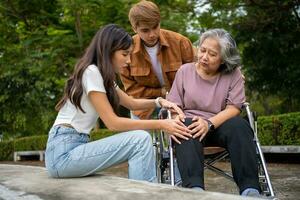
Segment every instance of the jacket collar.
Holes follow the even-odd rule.
[[[133,53],[137,53],[143,50],[141,49],[144,49],[144,46],[141,39],[138,34],[137,34],[133,36],[134,44],[134,46]],[[166,39],[164,33],[163,35],[164,29],[160,29],[159,39],[160,47],[160,48],[164,47],[162,46],[169,47],[169,45]]]

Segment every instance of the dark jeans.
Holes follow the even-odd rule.
[[[231,162],[232,170],[234,179],[240,190],[240,193],[247,188],[257,188],[260,192],[258,176],[258,165],[255,145],[253,141],[253,132],[248,122],[240,117],[235,117],[226,121],[213,132],[207,134],[205,138],[201,143],[198,138],[186,140],[181,140],[181,144],[175,143],[175,151],[179,169],[183,183],[183,187],[200,187],[204,188],[204,161],[203,146],[219,146],[228,150]],[[186,120],[186,125],[190,124],[192,120]]]

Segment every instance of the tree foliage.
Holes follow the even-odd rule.
[[[100,27],[106,24],[113,23],[119,24],[132,34],[133,34],[127,15],[132,4],[138,2],[137,0],[55,0],[51,1],[43,0],[2,0],[0,3],[0,30],[1,34],[0,41],[0,108],[1,112],[0,117],[0,133],[4,134],[4,138],[31,135],[45,134],[52,125],[57,113],[54,108],[62,94],[65,81],[72,71],[77,58],[81,55],[95,33]],[[187,18],[182,17],[184,12],[188,12],[192,10],[194,1],[182,0],[178,1],[155,1],[161,5],[162,19],[167,19],[161,26],[176,31],[185,33]]]
[[[102,26],[109,23],[117,23],[133,34],[127,15],[132,4],[139,0],[55,0],[51,1],[43,0],[0,0],[0,7],[0,92],[0,131],[6,138],[30,135],[45,134],[52,125],[57,113],[53,108],[62,94],[65,81],[72,71],[77,58],[81,55],[95,33]],[[288,107],[281,107],[280,112],[299,110],[299,66],[299,0],[269,0],[271,1],[254,0],[155,0],[154,2],[159,5],[162,17],[161,27],[182,33],[187,36],[193,41],[197,40],[200,32],[209,28],[222,27],[233,33],[240,47],[244,62],[244,70],[247,80],[247,85],[257,99],[266,99],[261,94],[267,95],[272,94],[276,96],[268,99],[278,104],[277,100]]]
[[[262,96],[274,95],[280,97],[282,103],[279,112],[283,112],[296,111],[300,109],[300,91],[299,87],[300,83],[300,67],[300,20],[299,16],[300,12],[300,4],[299,0],[271,0],[267,1],[261,0],[206,0],[202,2],[201,6],[207,6],[206,10],[199,13],[196,24],[201,24],[202,29],[218,27],[224,28],[233,34],[241,50],[244,66],[244,72],[246,76],[246,81],[250,95],[254,95],[260,98],[265,98]]]

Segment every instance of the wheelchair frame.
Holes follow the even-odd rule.
[[[171,184],[172,186],[176,185],[175,181],[174,172],[174,153],[171,136],[166,137],[163,131],[158,132],[160,133],[154,135],[153,140],[153,144],[155,148],[155,152],[158,183],[162,183]],[[257,128],[257,118],[254,112],[252,112],[250,108],[250,104],[246,102],[243,107],[246,111],[247,118],[250,125],[254,133],[254,137],[253,140],[255,144],[257,152],[258,163],[258,167],[259,183],[262,190],[262,194],[266,196],[275,197],[275,195],[269,175],[267,169],[266,164],[263,153],[260,146],[259,140],[257,136],[258,133]],[[229,156],[229,154],[225,149],[220,152],[213,154],[214,158],[205,159],[204,164],[205,169],[208,169],[220,175],[233,181],[233,177],[231,173],[226,172],[223,170],[214,166],[213,165],[217,162]],[[159,119],[171,118],[171,113],[168,109],[166,114],[165,111],[161,111],[159,115]]]

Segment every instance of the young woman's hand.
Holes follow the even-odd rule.
[[[196,116],[192,118],[193,122],[192,124],[187,127],[190,129],[191,129],[191,133],[193,136],[193,138],[201,137],[199,139],[199,141],[202,141],[207,134],[208,132],[208,125],[206,121],[200,117]]]
[[[177,139],[179,138],[187,140],[192,137],[191,131],[179,120],[177,119],[164,119],[166,120],[161,120],[162,126],[162,130],[169,134],[172,139],[179,144],[181,144],[181,142]]]
[[[178,116],[181,121],[184,121],[185,115],[181,109],[174,103],[162,98],[160,98],[159,101],[160,105],[164,108],[168,109],[173,113],[177,113]]]

